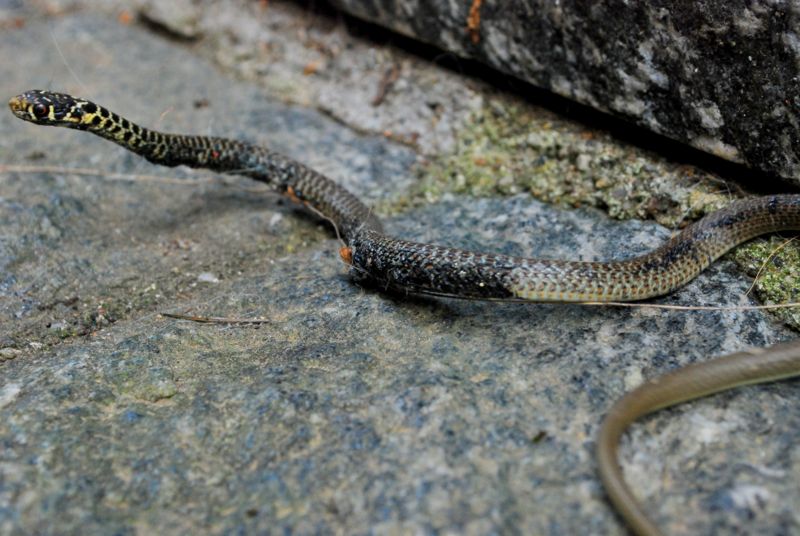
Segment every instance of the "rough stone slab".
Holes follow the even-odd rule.
[[[146,176],[143,180],[114,180],[62,172],[39,175],[8,173],[4,178],[4,196],[0,196],[2,235],[0,242],[0,281],[5,291],[0,297],[0,339],[24,339],[46,323],[47,340],[88,332],[104,322],[124,317],[132,311],[150,308],[176,295],[203,291],[205,273],[223,280],[246,271],[263,269],[264,255],[284,255],[321,233],[308,217],[300,228],[292,207],[276,207],[273,197],[255,184],[235,177],[223,180],[208,173],[160,168],[94,136],[22,123],[4,109],[0,116],[0,129],[20,135],[0,139],[0,158],[4,163],[28,166],[61,166]],[[416,157],[410,150],[355,133],[310,110],[280,105],[267,99],[254,88],[243,84],[234,88],[209,65],[186,52],[157,41],[141,44],[120,25],[106,23],[96,34],[73,22],[60,26],[52,38],[38,26],[6,35],[11,49],[37,48],[42,40],[59,45],[68,65],[50,45],[47,54],[35,59],[39,72],[20,70],[14,62],[0,65],[4,94],[10,96],[29,88],[52,88],[91,98],[143,124],[181,132],[215,133],[259,142],[313,165],[373,201],[387,194],[387,183],[401,189],[411,178],[402,172]],[[146,64],[143,82],[130,91],[119,86],[135,64],[171,54],[170,62]],[[106,42],[119,39],[120,45],[109,49]],[[197,179],[197,183],[175,179],[179,176]],[[42,332],[32,338],[42,343]]]
[[[706,357],[793,336],[757,311],[670,313],[656,310],[480,303],[390,296],[352,285],[335,253],[339,244],[312,221],[239,181],[217,182],[200,173],[156,168],[86,134],[29,126],[1,113],[0,163],[86,167],[197,180],[197,187],[154,181],[111,181],[50,172],[0,174],[2,329],[22,353],[0,367],[0,533],[228,533],[233,532],[623,534],[619,522],[602,496],[591,453],[600,418],[612,401],[646,377]],[[406,186],[414,154],[386,139],[362,136],[311,111],[275,103],[247,84],[230,79],[184,49],[139,29],[83,13],[29,24],[23,30],[0,34],[0,47],[16,60],[0,64],[0,92],[10,96],[30,86],[47,85],[87,94],[144,123],[165,128],[240,135],[268,143],[324,170],[373,201]],[[798,530],[798,382],[743,389],[659,415],[635,427],[623,450],[631,481],[667,532],[749,532],[780,535]],[[521,196],[484,200],[456,197],[388,219],[387,229],[407,238],[510,253],[566,258],[617,258],[645,250],[670,233],[654,223],[610,221],[598,211],[560,211]],[[664,303],[744,305],[749,282],[722,261]],[[134,304],[110,324],[96,324],[90,334],[51,341],[46,324],[72,318],[68,297],[78,294],[77,308],[101,295]],[[259,327],[197,325],[157,317],[164,310],[223,316],[263,316],[270,321]],[[152,303],[136,297],[161,273]]]
[[[610,111],[647,128],[726,159],[800,182],[800,8],[796,2],[757,2],[746,4],[717,0],[709,2],[554,2],[543,0],[453,2],[446,0],[332,0],[333,4],[350,13],[463,56],[473,58],[546,89],[604,111]],[[467,29],[472,5],[479,18]]]

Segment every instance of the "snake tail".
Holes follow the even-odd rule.
[[[773,381],[800,376],[800,341],[795,340],[768,348],[751,349],[721,357],[706,362],[690,364],[675,371],[647,381],[618,400],[609,411],[603,421],[597,441],[596,454],[600,476],[609,497],[630,528],[639,535],[650,536],[661,534],[654,522],[647,516],[642,507],[624,480],[617,453],[620,438],[629,425],[640,417],[658,410],[726,390],[750,384]]]

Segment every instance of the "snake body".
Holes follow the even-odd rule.
[[[268,185],[326,218],[336,227],[345,245],[339,252],[357,279],[368,280],[385,288],[414,293],[480,299],[574,302],[631,301],[666,294],[689,281],[732,247],[761,234],[784,230],[800,230],[800,195],[774,195],[737,201],[693,224],[650,253],[622,261],[590,262],[532,259],[457,249],[396,239],[384,233],[380,222],[355,195],[320,173],[292,159],[259,146],[224,138],[170,134],[146,129],[90,101],[60,93],[32,90],[11,99],[8,104],[16,116],[32,123],[85,130],[116,143],[154,163],[169,166],[182,165],[244,175]],[[599,441],[600,466],[609,494],[631,526],[645,534],[655,533],[625,484],[616,459],[616,444],[624,427],[642,413],[744,383],[774,379],[773,366],[764,359],[769,353],[737,359],[735,366],[721,359],[679,370],[670,384],[649,384],[625,397],[623,406],[616,405]],[[774,354],[782,358],[781,377],[800,374],[800,344]]]
[[[531,259],[470,251],[400,240],[384,234],[379,221],[357,197],[327,177],[296,161],[262,147],[224,138],[167,134],[143,128],[92,102],[63,94],[41,91],[30,91],[10,100],[10,107],[17,117],[36,123],[86,130],[116,143],[152,162],[167,166],[183,165],[241,174],[265,183],[322,214],[336,226],[346,244],[342,254],[357,278],[369,280],[387,288],[408,292],[469,298],[567,302],[639,300],[668,293],[689,281],[732,247],[758,235],[779,230],[800,229],[800,195],[778,195],[737,201],[688,227],[653,252],[627,260],[610,262],[585,262]]]

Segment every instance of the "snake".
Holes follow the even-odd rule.
[[[263,146],[228,138],[165,133],[141,126],[89,100],[58,92],[31,90],[9,99],[9,107],[16,117],[32,123],[87,131],[117,144],[157,165],[199,168],[245,176],[265,184],[332,223],[343,244],[338,252],[357,282],[368,282],[379,288],[413,294],[485,300],[545,302],[599,302],[636,301],[667,294],[687,283],[730,249],[757,236],[778,231],[800,230],[800,194],[778,194],[737,200],[691,224],[648,253],[631,258],[605,262],[536,259],[467,250],[405,240],[386,234],[379,219],[358,197],[328,177],[299,162]],[[604,420],[597,444],[598,468],[609,498],[630,528],[640,534],[659,534],[657,526],[651,521],[626,484],[617,457],[617,445],[626,427],[645,413],[737,386],[800,375],[800,343],[794,342],[759,351],[740,353],[688,366],[649,381],[620,399]]]

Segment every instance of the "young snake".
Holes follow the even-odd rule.
[[[321,174],[285,156],[240,141],[213,137],[168,134],[145,129],[94,103],[60,93],[32,90],[11,99],[8,105],[17,117],[37,124],[68,127],[88,131],[116,143],[154,163],[169,166],[182,165],[244,175],[267,184],[325,217],[336,227],[346,245],[339,251],[354,277],[405,292],[476,299],[568,302],[631,301],[665,294],[685,284],[731,248],[758,235],[783,230],[800,230],[800,195],[776,195],[737,201],[693,224],[650,253],[624,261],[588,262],[531,259],[463,250],[400,240],[384,234],[380,222],[356,196]],[[744,353],[686,367],[670,375],[652,380],[623,398],[606,418],[598,443],[600,471],[610,497],[631,527],[644,535],[657,533],[624,483],[616,458],[616,445],[625,426],[644,413],[738,385],[800,375],[800,345],[794,343],[758,353]]]

